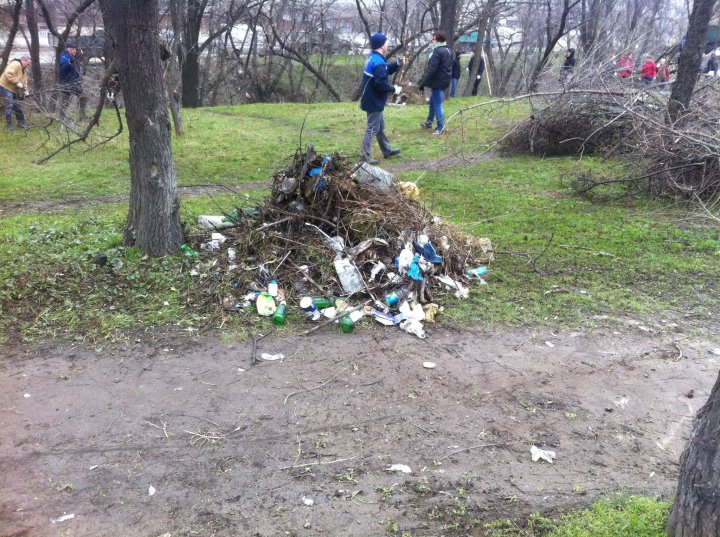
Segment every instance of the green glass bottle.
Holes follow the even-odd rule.
[[[287,306],[283,301],[277,308],[272,318],[274,325],[284,325],[286,321],[286,314]]]
[[[343,333],[349,333],[353,331],[354,327],[354,323],[352,319],[348,316],[344,316],[340,321],[340,326]]]
[[[181,249],[186,256],[190,257],[195,258],[199,257],[199,253],[186,244],[181,245]]]
[[[334,297],[313,297],[312,299],[313,303],[317,309],[322,310],[331,307],[335,306],[336,301]]]

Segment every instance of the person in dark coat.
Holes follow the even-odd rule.
[[[451,82],[452,73],[453,55],[446,45],[446,36],[441,32],[436,32],[433,37],[432,42],[434,48],[429,58],[425,72],[419,84],[420,91],[424,91],[424,87],[429,87],[432,91],[429,104],[429,112],[427,120],[421,124],[421,128],[430,129],[434,119],[438,122],[433,134],[440,134],[444,131],[445,121],[443,108],[444,94]]]
[[[479,58],[479,66],[477,74],[474,82],[472,91],[471,95],[476,96],[478,92],[479,85],[482,79],[484,73],[485,67],[485,61],[482,55]],[[471,58],[467,68],[471,75],[472,71],[474,65],[475,55]]]
[[[67,108],[73,95],[77,96],[79,103],[81,120],[86,118],[86,99],[83,92],[81,78],[80,52],[75,42],[69,41],[64,52],[61,55],[59,60],[58,75],[59,88],[61,93],[60,114],[63,119],[65,117]]]
[[[360,108],[367,113],[367,125],[360,152],[360,160],[372,164],[378,164],[377,160],[372,159],[371,154],[372,140],[376,137],[385,158],[391,157],[400,153],[400,149],[393,149],[385,133],[384,108],[389,94],[400,94],[402,87],[389,84],[388,75],[392,75],[402,66],[401,62],[386,63],[385,56],[387,52],[387,37],[381,33],[375,33],[370,38],[371,53],[368,57],[363,73],[361,84]]]
[[[575,52],[576,52],[574,48],[569,48],[566,53],[565,60],[561,69],[561,82],[564,82],[572,73],[574,69],[576,63]]]
[[[454,97],[458,86],[461,73],[461,66],[460,62],[461,52],[457,51],[454,56],[452,67],[450,97]]]

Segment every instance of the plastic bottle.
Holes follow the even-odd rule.
[[[268,292],[272,297],[276,297],[278,294],[278,290],[279,290],[277,281],[273,280],[271,280],[268,285]]]
[[[386,297],[386,301],[388,305],[392,307],[396,307],[405,300],[410,298],[411,293],[412,293],[411,289],[407,287],[402,288],[390,293]]]
[[[274,314],[273,315],[272,320],[275,325],[284,325],[286,321],[286,313],[287,307],[285,302],[281,302],[278,306]]]
[[[487,276],[489,272],[488,266],[480,266],[475,268],[468,268],[466,272],[467,276],[474,278],[483,278]]]
[[[343,333],[349,333],[353,331],[354,327],[354,323],[350,316],[344,316],[340,321],[340,327]]]
[[[318,321],[322,315],[320,311],[313,301],[313,298],[309,297],[303,297],[300,301],[300,306],[307,316],[309,318],[314,321]]]
[[[199,253],[191,248],[186,244],[181,245],[181,250],[183,251],[184,255],[190,257],[195,258],[199,257]]]

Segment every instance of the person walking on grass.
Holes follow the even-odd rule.
[[[64,119],[66,116],[66,111],[73,95],[77,96],[79,102],[80,114],[80,120],[86,119],[86,99],[84,95],[81,80],[81,67],[78,47],[74,42],[70,41],[59,59],[58,78],[61,95],[60,112],[60,117]]]
[[[453,59],[453,55],[446,45],[446,35],[441,32],[436,32],[432,40],[433,50],[431,54],[424,74],[419,84],[421,92],[426,87],[431,88],[431,95],[429,103],[429,112],[427,120],[421,124],[421,128],[428,129],[432,128],[433,120],[438,122],[433,134],[438,135],[444,133],[445,121],[443,108],[444,94],[451,82]]]
[[[388,95],[393,94],[399,95],[403,88],[389,84],[388,75],[394,74],[402,65],[401,61],[387,64],[385,58],[387,51],[387,37],[379,32],[370,36],[371,53],[368,57],[363,73],[360,91],[360,108],[367,113],[367,125],[360,152],[360,161],[375,165],[379,162],[371,157],[372,140],[376,137],[384,157],[388,158],[400,153],[400,149],[393,149],[385,133],[384,110]]]
[[[456,51],[454,57],[452,67],[452,71],[450,91],[450,97],[454,97],[458,86],[461,73],[461,66],[460,61],[461,53],[458,51]]]
[[[27,69],[31,63],[31,58],[24,56],[19,59],[12,59],[7,65],[0,78],[0,97],[2,97],[6,122],[6,127],[8,131],[15,131],[12,118],[14,113],[19,128],[25,129],[29,128],[25,120],[24,112],[18,103],[26,96],[28,90],[27,85]]]

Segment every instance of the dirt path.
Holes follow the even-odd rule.
[[[323,334],[314,337],[266,338],[260,342],[260,352],[285,353],[284,362],[249,365],[250,344],[226,344],[216,340],[150,336],[110,354],[71,346],[1,348],[0,357],[0,536],[19,536],[300,535],[365,536],[407,531],[414,535],[477,535],[477,521],[577,505],[617,489],[668,494],[675,484],[678,460],[692,415],[706,399],[718,369],[720,358],[707,352],[718,342],[682,339],[682,358],[671,338],[614,332],[535,333],[526,329],[491,334],[435,330],[426,341],[389,330],[365,328],[351,335]],[[530,443],[557,452],[556,464],[530,461]],[[411,474],[387,472],[391,464],[408,464]],[[423,369],[425,359],[437,363],[436,369]],[[66,513],[76,515],[71,520],[52,522]]]

